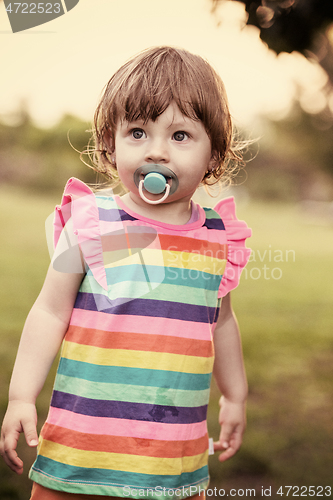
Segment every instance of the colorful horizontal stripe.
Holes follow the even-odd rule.
[[[147,333],[149,334],[117,331],[111,332],[91,328],[77,327],[70,325],[66,335],[67,342],[75,342],[83,345],[99,347],[107,349],[128,349],[129,342],[132,350],[157,352],[161,353],[165,352],[169,353],[203,357],[209,357],[213,356],[213,349],[211,340],[190,339],[182,337],[174,337]],[[138,377],[142,371],[136,369],[134,377]],[[154,379],[158,374],[154,373]],[[170,374],[167,374],[169,380]]]
[[[49,488],[74,493],[138,498],[137,494],[125,488],[142,488],[146,498],[166,497],[173,500],[189,496],[181,489],[193,486],[206,488],[208,484],[208,439],[206,419],[214,357],[213,334],[220,307],[219,295],[226,267],[230,261],[230,248],[225,223],[215,210],[198,208],[199,220],[186,226],[178,226],[152,222],[125,210],[121,200],[102,193],[92,196],[87,185],[80,191],[81,182],[73,180],[67,187],[62,207],[58,209],[57,221],[68,221],[72,207],[73,229],[77,232],[79,245],[89,267],[79,290],[63,345],[47,420],[42,429],[37,458],[29,474],[32,479]],[[164,487],[172,489],[161,496],[151,489]]]
[[[133,403],[138,403],[175,406],[193,407],[196,405],[204,405],[209,397],[209,389],[193,391],[177,389],[169,389],[171,388],[162,389],[158,387],[149,387],[137,385],[129,385],[127,382],[123,384],[118,383],[104,382],[95,383],[89,380],[80,379],[76,377],[69,377],[58,373],[54,387],[58,391],[66,391],[72,395],[107,401],[111,398],[113,402],[117,401],[121,401]]]
[[[206,218],[204,225],[206,227],[211,230],[214,229],[214,230],[223,231],[225,230],[225,226],[222,219],[221,218],[218,213],[213,210],[208,208],[204,208],[205,212]]]
[[[136,316],[137,315],[150,317],[151,316],[165,317],[187,321],[191,321],[203,323],[208,323],[212,324],[216,315],[216,308],[212,307],[194,305],[190,304],[184,304],[170,300],[171,301],[150,300],[145,298],[135,299],[124,301],[121,299],[115,300],[111,300],[102,295],[79,292],[76,299],[75,308],[93,311],[99,311],[108,312],[114,314],[124,315],[124,314]]]
[[[207,258],[223,260],[227,258],[228,245],[215,242],[211,242],[209,246],[205,240],[179,235],[158,234],[156,230],[146,226],[132,226],[124,225],[123,229],[119,229],[101,236],[104,254],[116,252],[120,255],[124,254],[122,258],[147,250],[147,252],[152,249],[160,250],[161,254],[157,257],[163,256],[165,263],[168,263],[168,253],[170,256],[170,260],[175,260],[173,254],[181,253],[181,258],[176,260],[182,260],[185,262],[192,262],[201,261]]]
[[[188,294],[189,288],[193,287],[194,280],[196,288],[216,291],[219,287],[221,279],[220,275],[214,275],[195,269],[190,269],[171,267],[166,267],[161,271],[160,267],[149,264],[145,266],[147,274],[144,274],[141,263],[124,265],[119,262],[118,267],[109,267],[105,268],[108,281],[113,285],[127,281],[141,281],[144,277],[148,276],[150,283],[159,283],[175,285],[180,284],[183,288],[185,294]],[[221,263],[221,269],[225,267],[225,263]],[[92,278],[92,272],[87,275]]]
[[[73,360],[62,357],[59,364],[58,373],[72,377],[76,377],[80,379],[103,383],[107,381],[111,381],[115,384],[122,384],[124,380],[129,384],[150,387],[161,387],[167,377],[168,380],[168,387],[183,390],[202,390],[209,389],[211,376],[209,374],[185,373],[180,377],[179,372],[158,370],[142,369],[130,367],[97,365],[95,364]]]
[[[178,458],[184,456],[189,457],[204,454],[207,450],[207,435],[197,439],[173,442],[169,440],[153,440],[133,437],[129,437],[110,435],[93,435],[93,439],[87,439],[87,435],[76,430],[71,430],[47,423],[43,429],[42,435],[51,443],[55,439],[58,444],[80,450],[99,452],[106,452],[123,454],[125,449],[128,454],[140,456],[144,456],[160,458]]]
[[[179,475],[161,474],[154,468],[155,473],[139,473],[115,470],[111,473],[114,480],[110,481],[110,474],[108,469],[93,467],[79,467],[60,462],[39,454],[34,469],[36,473],[33,478],[45,484],[53,484],[38,475],[40,473],[47,478],[54,478],[53,489],[57,483],[67,484],[74,483],[76,487],[71,489],[65,489],[71,492],[84,491],[79,485],[94,485],[95,489],[90,491],[96,491],[96,485],[105,487],[99,490],[103,494],[110,491],[114,487],[119,487],[119,496],[124,496],[124,487],[143,488],[159,488],[163,487],[175,489],[203,483],[207,485],[208,479],[208,469],[207,465],[192,472],[183,472]],[[177,496],[177,498],[182,498],[182,496]],[[49,472],[44,473],[45,470]]]
[[[46,458],[51,458],[56,456],[61,463],[77,467],[85,467],[85,464],[89,463],[91,468],[138,473],[146,473],[150,470],[150,474],[154,473],[159,475],[159,471],[164,470],[167,475],[176,475],[178,471],[177,459],[163,457],[141,456],[139,461],[137,456],[130,453],[115,453],[103,451],[95,451],[78,449],[43,439],[39,452]],[[208,451],[195,455],[182,457],[182,472],[190,472],[194,469],[201,468],[205,463],[207,459]]]
[[[107,365],[149,369],[181,372],[186,373],[211,373],[212,365],[214,360],[213,356],[209,358],[196,356],[186,356],[179,354],[131,350],[129,355],[129,349],[109,349],[92,346],[87,346],[67,341],[65,340],[62,351],[62,357],[79,361],[83,361],[101,365]]]
[[[100,434],[118,436],[142,438],[153,440],[158,439],[158,440],[181,441],[201,438],[207,435],[207,430],[206,421],[197,422],[188,424],[156,422],[144,420],[135,422],[135,426],[133,426],[133,420],[122,418],[95,417],[73,412],[68,410],[51,406],[49,412],[47,423],[87,434]]]
[[[200,279],[203,286],[205,284],[204,279],[199,271],[191,271],[187,285],[183,286],[177,285],[177,281],[181,280],[181,273],[177,270],[173,276],[171,269],[167,275],[173,280],[168,283],[164,280],[159,282],[146,279],[146,276],[141,276],[141,279],[125,280],[126,272],[124,274],[124,279],[121,283],[113,284],[113,288],[109,289],[108,293],[101,290],[100,285],[94,280],[93,276],[88,276],[84,283],[80,289],[81,293],[89,293],[98,297],[101,293],[107,297],[110,296],[110,306],[117,301],[117,297],[122,297],[132,300],[143,297],[149,293],[150,300],[166,300],[176,293],[181,294],[184,298],[184,304],[188,304],[201,307],[204,304],[215,308],[216,292],[219,286],[212,290],[203,290],[204,286],[198,287],[197,293],[193,293],[190,281]],[[147,274],[151,269],[147,267]],[[129,283],[133,284],[129,289]]]
[[[153,404],[136,403],[119,401],[107,401],[81,397],[54,390],[51,402],[51,406],[64,409],[75,412],[96,417],[119,418],[123,418],[131,420],[141,420],[157,422],[170,423],[174,422],[183,424],[190,423],[201,422],[206,419],[207,409],[207,405],[195,408],[183,407],[165,406]]]
[[[104,257],[104,264],[106,268],[114,267],[119,265],[119,261],[124,261],[131,265],[135,264],[144,265],[148,265],[166,267],[171,267],[183,269],[191,269],[195,271],[202,271],[209,274],[217,274],[222,275],[226,261],[226,245],[224,245],[215,256],[213,251],[202,249],[202,252],[210,252],[205,254],[197,253],[190,253],[189,251],[179,250],[174,245],[168,250],[164,250],[160,248],[126,248],[123,250],[116,250],[105,252]]]
[[[109,209],[99,208],[99,215],[101,220],[104,221],[108,221],[110,222],[122,220],[120,221],[131,221],[135,220],[135,218],[126,213],[124,210],[117,208],[113,209]]]
[[[101,311],[96,311],[74,308],[72,314],[70,322],[69,332],[72,324],[75,327],[83,327],[107,331],[111,321],[113,326],[113,331],[133,333],[134,332],[145,334],[145,333],[154,335],[157,331],[159,336],[170,337],[203,340],[212,340],[212,336],[211,325],[206,322],[202,323],[164,317],[150,317],[148,322],[146,316],[140,315],[135,315],[135,322],[131,315],[115,315]]]

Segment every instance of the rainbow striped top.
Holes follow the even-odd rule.
[[[73,271],[66,268],[69,252],[75,253],[74,240],[78,244],[85,261],[86,273],[79,290],[63,345],[48,416],[41,432],[37,458],[30,471],[30,478],[48,488],[73,493],[140,498],[183,498],[195,494],[208,486],[208,439],[206,417],[214,357],[213,334],[222,297],[238,284],[240,273],[249,258],[250,250],[245,247],[245,240],[250,234],[249,228],[236,218],[233,198],[222,200],[214,209],[204,209],[198,206],[199,219],[186,225],[171,225],[147,219],[127,209],[120,198],[103,191],[95,194],[79,180],[72,178],[67,182],[61,206],[57,207],[55,219],[55,243],[62,241],[63,246],[53,259],[54,268],[64,272]]]

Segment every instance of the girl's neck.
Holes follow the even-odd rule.
[[[139,197],[136,196],[129,192],[122,196],[121,199],[128,209],[144,217],[168,224],[177,225],[184,225],[190,220],[192,208],[191,207],[191,199],[183,199],[169,203],[164,203],[157,205],[150,205],[145,202]]]

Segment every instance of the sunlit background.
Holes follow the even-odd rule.
[[[19,102],[25,99],[32,116],[39,125],[48,126],[60,119],[63,113],[72,113],[86,120],[91,118],[99,93],[114,71],[130,56],[150,46],[167,44],[184,47],[207,58],[223,77],[228,93],[233,114],[240,122],[248,124],[259,115],[265,114],[277,118],[283,118],[289,113],[294,97],[299,97],[305,110],[315,113],[322,110],[325,105],[322,91],[327,81],[327,76],[320,66],[295,53],[288,55],[284,53],[278,56],[260,41],[258,29],[249,27],[244,29],[247,18],[243,2],[222,2],[213,15],[211,0],[171,0],[164,2],[127,0],[120,2],[109,0],[95,0],[93,9],[89,0],[80,0],[79,4],[66,15],[37,28],[12,35],[3,2],[0,12],[1,42],[1,64],[3,75],[0,84],[0,103],[2,114],[10,114],[17,109]]]
[[[259,497],[263,485],[274,493],[281,484],[326,486],[330,483],[333,469],[332,396],[332,381],[333,217],[333,13],[322,0],[257,0],[253,1],[211,0],[80,0],[77,6],[61,17],[39,27],[12,34],[4,3],[0,0],[0,217],[3,237],[0,252],[1,291],[0,306],[1,353],[0,406],[1,416],[6,410],[8,384],[23,321],[39,291],[48,263],[43,224],[59,200],[66,180],[74,175],[87,182],[95,182],[94,172],[82,163],[73,147],[82,151],[88,142],[90,123],[102,89],[115,70],[131,56],[148,47],[164,44],[183,47],[208,59],[224,80],[234,121],[243,139],[257,139],[246,155],[248,164],[228,191],[214,191],[217,196],[235,196],[239,215],[253,227],[252,257],[238,290],[234,292],[234,304],[242,329],[245,359],[249,380],[249,423],[242,450],[228,464],[220,465],[214,456],[211,460],[212,484],[227,488],[256,488]],[[27,472],[34,455],[20,443],[20,452],[27,462],[24,478],[17,479],[0,463],[0,500],[29,498]],[[216,389],[213,385],[209,424],[212,435],[217,438]],[[41,422],[46,414],[52,383],[51,375],[39,400]],[[307,25],[289,24],[298,9],[308,13]],[[199,199],[214,206],[216,199],[199,192]],[[309,40],[289,34],[302,34],[306,27],[311,33]],[[319,11],[311,19],[310,7]]]

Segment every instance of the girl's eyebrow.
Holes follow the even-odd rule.
[[[136,118],[138,119],[128,120],[125,119],[121,120],[122,125],[127,126],[132,126],[130,125],[138,123],[142,124],[145,122],[140,118]]]
[[[144,125],[144,121],[141,119],[137,119],[135,120],[123,122],[125,123],[125,126],[132,126],[136,124],[141,126]]]
[[[183,129],[181,128],[187,128],[194,125],[193,121],[185,118],[184,120],[176,120],[171,122],[169,126],[169,128],[172,127]]]
[[[183,118],[185,119],[180,119],[172,120],[168,128],[177,128],[181,129],[195,125],[196,121],[186,117]],[[124,125],[128,127],[132,127],[134,125],[143,126],[147,126],[149,122],[151,122],[150,118],[146,123],[142,118],[138,118],[130,121],[125,120],[123,121]]]
[[[190,125],[187,122],[183,121],[175,121],[177,122],[172,122],[169,127],[170,129],[170,127],[181,128],[187,127]]]

